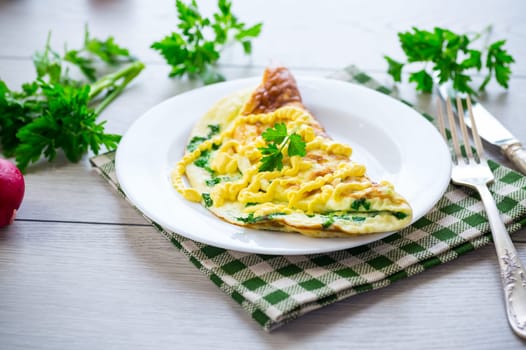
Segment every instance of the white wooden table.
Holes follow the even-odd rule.
[[[77,165],[60,160],[52,164],[44,163],[32,167],[26,176],[27,190],[17,221],[6,229],[0,229],[0,349],[38,349],[229,348],[252,349],[282,348],[313,349],[385,348],[392,349],[441,349],[448,348],[503,349],[521,348],[526,344],[512,333],[506,321],[496,262],[492,245],[470,253],[454,261],[401,281],[383,289],[356,296],[304,316],[270,334],[265,332],[228,296],[224,294],[151,227],[95,173],[86,157]],[[264,31],[255,42],[253,55],[246,58],[238,47],[225,51],[220,67],[228,79],[259,75],[267,63],[278,61],[290,67],[294,73],[324,76],[351,63],[357,65],[384,83],[391,84],[382,55],[401,56],[396,34],[413,26],[428,28],[440,26],[460,31],[479,31],[489,24],[494,26],[494,38],[508,38],[507,46],[516,59],[509,91],[492,84],[483,99],[488,107],[526,143],[524,112],[526,97],[526,2],[522,1],[338,1],[238,1],[234,2],[234,12],[246,23],[264,22]],[[34,78],[30,55],[44,45],[48,31],[52,30],[54,47],[61,48],[65,40],[72,46],[80,45],[85,23],[89,23],[92,34],[102,38],[112,35],[147,64],[146,70],[102,115],[110,132],[124,133],[134,120],[152,106],[180,92],[193,88],[197,84],[167,79],[168,67],[149,46],[173,29],[176,17],[173,1],[109,0],[74,1],[0,0],[0,77],[13,88]],[[432,112],[434,102],[427,96],[417,96],[406,83],[398,87],[403,97]],[[513,236],[521,257],[526,260],[526,234],[525,230]],[[215,1],[199,1],[207,12],[215,5]],[[495,149],[490,149],[491,157],[507,164]]]

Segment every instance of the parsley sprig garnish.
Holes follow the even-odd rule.
[[[178,30],[153,43],[150,47],[158,51],[172,68],[169,77],[182,77],[187,75],[191,78],[200,77],[206,85],[225,80],[223,76],[215,70],[214,66],[219,59],[222,51],[229,43],[240,42],[246,55],[252,52],[252,39],[257,37],[261,33],[262,23],[258,23],[252,26],[248,27],[233,14],[231,9],[232,3],[227,0],[218,0],[218,11],[209,18],[202,15],[195,0],[187,4],[181,0],[176,0],[176,6],[179,22],[177,26]]]
[[[476,95],[475,89],[471,85],[472,78],[469,72],[478,71],[485,71],[485,78],[477,89],[482,92],[493,77],[502,87],[507,88],[511,73],[510,65],[515,61],[512,56],[504,49],[505,40],[496,41],[479,50],[474,48],[473,43],[485,35],[489,34],[491,27],[481,33],[473,34],[458,34],[446,29],[436,27],[432,32],[415,28],[410,31],[398,33],[399,40],[406,57],[406,62],[400,62],[388,56],[384,56],[388,64],[388,72],[397,83],[402,81],[402,70],[408,66],[420,66],[409,74],[409,82],[416,83],[416,90],[424,92],[431,92],[433,87],[433,74],[436,73],[440,84],[451,81],[454,89],[458,91]]]
[[[86,26],[83,48],[72,50],[66,50],[62,56],[51,48],[49,35],[44,50],[34,53],[33,60],[37,75],[35,81],[23,84],[21,91],[11,90],[4,81],[0,81],[0,143],[3,154],[7,157],[15,157],[18,167],[23,171],[32,163],[44,157],[51,161],[55,158],[58,150],[62,150],[69,161],[77,163],[90,148],[97,155],[102,145],[109,150],[115,149],[120,139],[120,135],[104,133],[104,121],[98,123],[97,118],[100,114],[144,68],[143,64],[132,57],[126,49],[117,45],[112,37],[103,41],[90,36]],[[130,63],[116,72],[103,75],[97,71],[103,62],[112,66],[122,63]],[[90,83],[72,78],[72,71],[75,67]]]
[[[301,135],[294,133],[288,134],[287,128],[284,123],[276,123],[273,128],[266,129],[262,134],[263,139],[267,142],[267,146],[258,148],[263,156],[261,159],[261,164],[259,168],[259,172],[267,171],[271,171],[276,169],[281,170],[283,167],[283,149],[287,146],[287,152],[288,156],[306,156],[306,144],[302,139]]]

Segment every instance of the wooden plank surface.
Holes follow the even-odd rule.
[[[506,322],[493,247],[489,246],[383,289],[359,295],[309,314],[269,334],[262,331],[236,303],[220,291],[168,242],[154,230],[93,171],[86,156],[79,164],[70,164],[61,159],[52,164],[42,163],[30,169],[26,177],[27,194],[15,225],[0,230],[0,349],[98,349],[163,348],[328,349],[368,348],[415,349],[465,348],[470,349],[523,348],[526,343],[513,335]],[[236,47],[226,50],[220,68],[229,79],[258,75],[266,64],[277,61],[289,65],[295,74],[325,76],[351,63],[358,65],[383,83],[393,84],[385,73],[384,54],[402,57],[395,33],[416,26],[428,28],[441,26],[457,30],[478,31],[493,23],[493,39],[505,38],[516,61],[509,93],[491,83],[486,95],[480,96],[486,106],[526,142],[526,124],[523,117],[526,98],[526,1],[459,1],[425,2],[414,0],[392,2],[378,1],[234,1],[234,12],[247,23],[265,22],[264,32],[254,43],[254,54],[248,58]],[[148,64],[146,70],[103,114],[109,132],[124,133],[137,117],[161,101],[200,85],[192,82],[167,79],[168,68],[157,53],[149,49],[150,44],[172,30],[176,22],[173,1],[108,0],[86,1],[32,0],[22,1],[0,0],[0,78],[14,88],[34,77],[30,55],[44,45],[48,31],[52,30],[54,46],[60,49],[65,40],[73,46],[81,43],[85,22],[98,38],[111,35]],[[407,83],[397,87],[401,96],[433,114],[434,100],[427,95],[416,95]],[[513,236],[522,259],[526,259],[526,229]],[[488,146],[492,158],[509,165],[495,149]],[[209,14],[215,1],[198,1]]]
[[[196,269],[186,258],[152,228],[136,226],[21,222],[0,237],[0,338],[4,349],[91,349],[168,348],[193,347],[201,349],[214,348],[240,348],[345,349],[349,346],[360,348],[418,349],[475,348],[518,348],[524,343],[512,335],[505,318],[493,248],[488,246],[447,264],[398,282],[386,288],[359,295],[309,314],[269,334],[262,331],[239,306]],[[522,259],[526,259],[526,244],[519,244]]]
[[[302,0],[284,0],[277,2],[255,0],[234,2],[233,8],[236,15],[249,24],[263,21],[265,25],[261,37],[255,40],[253,57],[244,57],[240,49],[234,49],[224,56],[223,63],[239,66],[247,64],[265,66],[272,60],[277,60],[289,66],[339,68],[351,62],[370,70],[386,70],[382,54],[401,55],[395,32],[408,30],[413,26],[421,27],[442,26],[453,30],[479,32],[489,25],[493,25],[495,39],[506,38],[513,54],[519,57],[526,55],[526,48],[523,44],[525,3],[521,0],[442,2],[424,2],[416,0],[402,0],[388,5],[383,0],[357,1],[335,0],[328,1]],[[99,36],[112,35],[144,60],[162,62],[160,56],[149,48],[152,42],[161,38],[172,30],[177,22],[172,1],[156,0],[145,2],[140,0],[120,1],[70,1],[66,4],[59,0],[37,1],[20,1],[0,0],[0,16],[2,57],[29,57],[35,48],[41,48],[50,29],[58,48],[66,40],[72,45],[81,43],[85,23],[89,24],[93,34]],[[210,14],[216,1],[208,0],[199,2],[204,13]],[[526,62],[518,61],[515,69],[517,74],[526,75]]]

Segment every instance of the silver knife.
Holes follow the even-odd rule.
[[[472,99],[472,109],[477,125],[477,129],[481,137],[487,141],[499,147],[504,155],[515,165],[520,172],[526,175],[526,151],[519,140],[513,136],[513,134],[501,124],[502,123],[477,101]],[[441,97],[445,100],[448,95],[455,98],[455,92],[446,84],[441,84],[438,89]],[[466,123],[470,127],[470,123],[467,111],[464,112]]]

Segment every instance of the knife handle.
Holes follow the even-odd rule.
[[[520,142],[516,142],[518,143],[513,143],[505,146],[502,150],[504,154],[517,168],[521,173],[526,175],[526,151]]]

